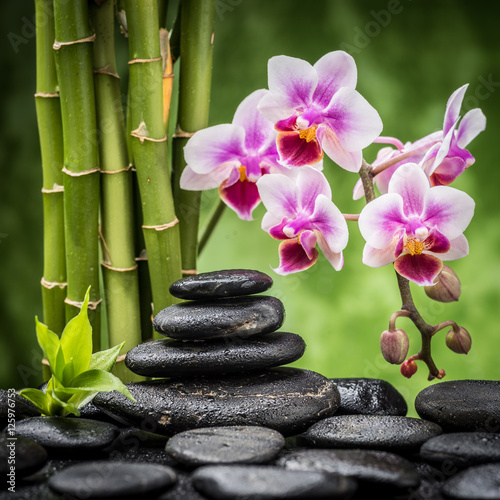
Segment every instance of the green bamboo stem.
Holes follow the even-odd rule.
[[[220,198],[216,203],[208,217],[207,223],[203,229],[199,242],[198,249],[198,255],[200,255],[207,243],[215,228],[219,222],[227,206]]]
[[[55,37],[52,0],[35,0],[36,20],[36,86],[35,101],[39,134],[43,182],[44,250],[42,288],[43,322],[53,331],[59,334],[63,331],[65,324],[66,272],[64,232],[63,187],[63,150],[61,113],[55,63],[52,45]],[[50,367],[43,365],[44,380],[50,379]]]
[[[103,258],[102,267],[109,345],[114,346],[126,341],[121,354],[142,343],[139,301],[139,285],[134,243],[134,211],[132,185],[132,173],[129,165],[126,140],[125,123],[115,59],[114,42],[114,0],[104,0],[99,6],[95,3],[89,3],[91,23],[96,34],[96,38],[93,48],[94,81],[96,102],[101,174],[101,251]],[[115,365],[114,373],[127,383],[136,377],[122,362]]]
[[[172,197],[168,164],[166,135],[163,120],[163,78],[158,19],[157,0],[125,0],[129,37],[130,101],[132,148],[141,201],[144,239],[146,246],[153,301],[153,315],[177,301],[169,292],[169,285],[181,277],[179,230]]]
[[[177,130],[173,140],[173,185],[175,205],[180,223],[180,230],[182,261],[182,267],[188,274],[196,271],[197,247],[201,192],[180,190],[179,181],[186,164],[184,159],[183,150],[189,137],[195,132],[208,126],[211,85],[213,41],[215,10],[215,0],[183,0],[181,6],[180,49],[180,73]]]
[[[89,318],[93,327],[93,351],[100,350],[101,339],[100,330],[99,256],[98,241],[99,187],[98,151],[97,146],[95,104],[92,65],[92,45],[94,34],[88,24],[87,0],[54,0],[55,38],[54,44],[56,65],[60,93],[64,148],[64,205],[67,276],[66,320],[77,314],[88,287],[91,286],[89,309]]]

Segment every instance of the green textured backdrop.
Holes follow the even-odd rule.
[[[378,110],[384,123],[384,133],[409,142],[441,128],[447,97],[463,83],[470,83],[463,110],[480,106],[487,118],[487,129],[469,147],[477,162],[453,186],[467,191],[476,201],[476,214],[465,234],[470,240],[470,256],[451,264],[462,280],[462,297],[458,303],[441,304],[428,300],[422,290],[414,287],[415,300],[429,323],[453,319],[471,331],[473,348],[467,356],[459,356],[446,349],[443,331],[434,342],[434,355],[439,368],[445,368],[448,379],[481,378],[498,379],[500,287],[500,220],[499,197],[500,43],[497,23],[499,7],[493,2],[390,0],[321,0],[308,3],[296,0],[217,0],[211,124],[230,122],[238,103],[253,90],[267,86],[267,59],[280,54],[303,58],[312,63],[329,51],[344,49],[353,54],[358,66],[358,90]],[[303,335],[307,345],[306,354],[294,365],[319,372],[330,377],[367,377],[387,379],[405,396],[414,415],[413,398],[428,384],[423,366],[410,381],[400,376],[398,367],[385,364],[379,350],[379,335],[387,326],[389,315],[401,305],[392,268],[370,269],[360,263],[363,242],[354,223],[350,223],[350,240],[345,253],[345,268],[337,273],[321,258],[310,271],[281,278],[269,269],[278,263],[277,243],[259,228],[264,209],[258,208],[253,222],[240,222],[234,213],[227,211],[200,260],[199,272],[225,268],[253,268],[269,273],[275,281],[271,292],[283,301],[288,312],[283,329]],[[5,4],[0,21],[1,52],[0,191],[0,387],[20,387],[41,382],[40,355],[35,342],[34,315],[41,315],[40,279],[42,272],[42,212],[40,159],[33,94],[35,90],[34,6],[27,2]],[[343,212],[360,212],[362,201],[353,202],[350,194],[357,177],[325,160],[325,173],[331,182],[334,200]],[[409,332],[411,353],[418,349],[417,333],[404,319],[398,324]],[[214,192],[204,194],[204,216],[216,198]],[[376,151],[372,146],[365,154],[372,161]],[[122,50],[121,68],[126,68],[126,52]],[[124,49],[126,40],[117,39]]]

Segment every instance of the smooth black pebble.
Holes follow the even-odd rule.
[[[38,443],[29,438],[2,433],[0,436],[0,472],[3,478],[11,471],[11,467],[13,467],[15,477],[20,478],[28,475],[38,470],[45,465],[48,459],[48,455],[46,449]]]
[[[461,500],[498,500],[500,497],[500,463],[492,463],[471,467],[457,473],[448,479],[444,484],[441,491],[446,498]]]

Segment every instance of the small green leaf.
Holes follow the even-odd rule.
[[[69,400],[68,402],[74,405],[75,407],[80,408],[84,406],[90,402],[98,393],[96,392],[82,391],[80,390],[79,392],[74,394]]]
[[[46,394],[41,391],[37,389],[32,388],[22,389],[19,394],[33,403],[40,413],[44,415],[51,415],[50,403],[49,399]]]
[[[80,416],[80,413],[77,407],[70,403],[65,401],[61,400],[55,392],[56,391],[53,391],[48,395],[51,396],[54,400],[61,408],[60,414],[63,416],[67,416],[69,414],[75,414],[76,416]]]
[[[91,364],[90,362],[89,370],[96,369],[111,372],[114,366],[119,353],[125,342],[122,342],[121,344],[109,349],[92,354]]]
[[[52,368],[54,381],[53,380],[54,385],[57,380],[61,385],[65,385],[64,374],[64,370],[66,362],[63,350],[61,345],[59,345],[56,356],[55,362]]]
[[[38,317],[35,317],[37,339],[38,343],[45,354],[49,363],[51,367],[52,371],[54,371],[56,362],[56,357],[58,349],[60,344],[60,340],[57,334],[53,332],[44,324],[38,321]]]
[[[61,336],[61,346],[64,354],[64,358],[68,361],[72,359],[73,361],[74,374],[77,375],[88,370],[90,364],[92,353],[92,327],[89,321],[87,311],[89,299],[90,286],[87,291],[79,314],[70,320],[67,324]]]

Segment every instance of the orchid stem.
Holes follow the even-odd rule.
[[[359,214],[342,214],[345,220],[348,221],[358,221],[359,219]]]
[[[202,234],[198,246],[198,257],[204,248],[213,232],[226,208],[226,204],[220,199],[219,199],[208,218],[208,221],[203,229]]]
[[[363,158],[362,165],[359,171],[359,174],[362,182],[365,195],[365,199],[367,204],[376,198],[373,182],[373,171],[371,165],[369,164]]]
[[[456,333],[460,332],[459,331],[459,327],[457,323],[451,320],[447,321],[446,321],[439,324],[434,327],[433,335],[443,329],[449,326],[451,326]]]
[[[397,311],[391,315],[389,322],[389,331],[394,331],[396,328],[396,321],[398,317],[410,317],[410,312],[406,310],[399,310],[401,311]]]
[[[379,137],[373,141],[375,143],[390,144],[395,146],[398,150],[402,150],[404,147],[404,145],[399,139],[392,137],[381,136]]]

